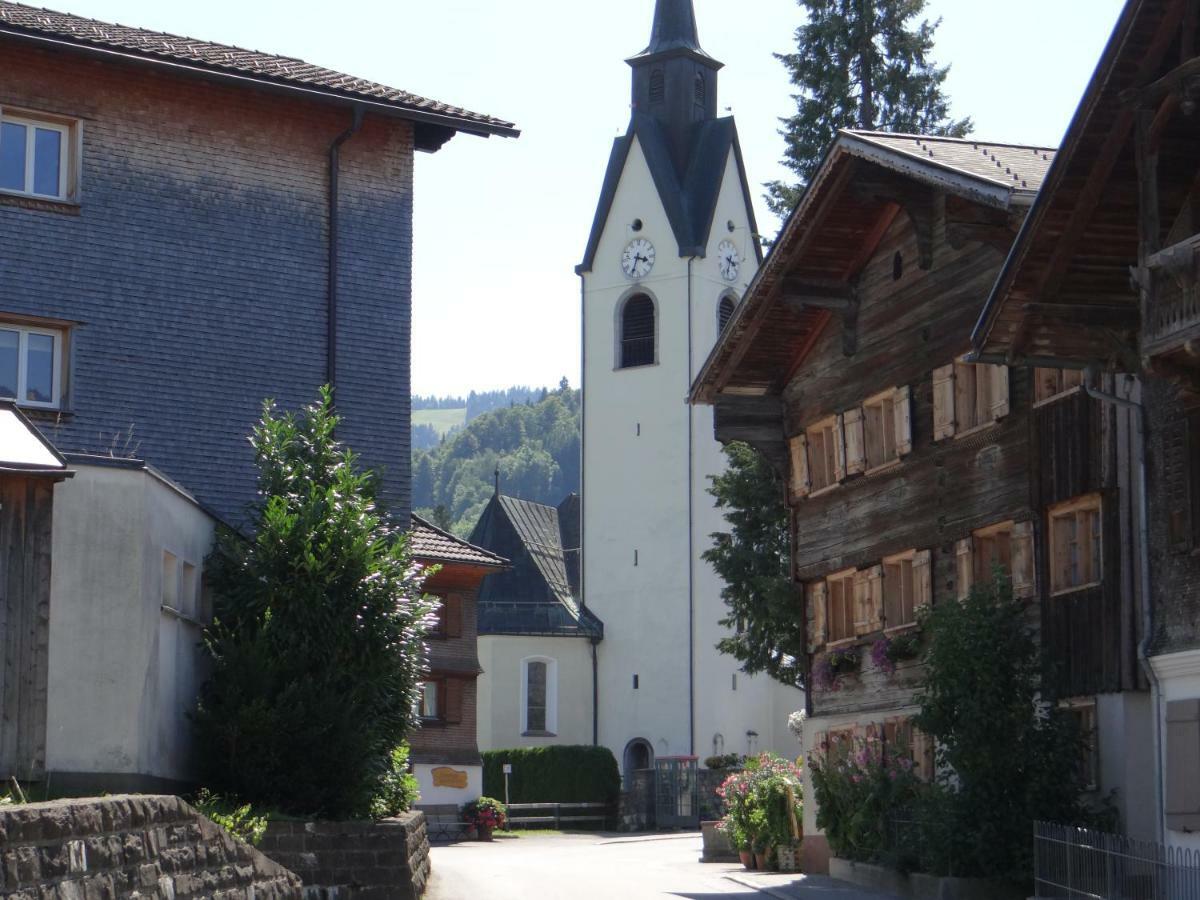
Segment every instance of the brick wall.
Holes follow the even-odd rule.
[[[137,455],[167,473],[223,518],[238,522],[253,495],[254,469],[246,436],[267,396],[290,408],[312,400],[325,377],[328,147],[351,122],[348,110],[203,81],[114,61],[103,61],[6,42],[0,55],[0,104],[79,118],[83,134],[81,206],[74,210],[34,209],[0,200],[0,315],[51,317],[79,323],[71,330],[68,416],[40,423],[61,450]],[[384,470],[384,497],[403,522],[409,505],[409,371],[413,141],[411,124],[368,115],[362,130],[342,147],[338,345],[339,407],[345,418],[340,435],[360,453],[364,464]]]
[[[233,838],[175,796],[114,796],[99,799],[67,800],[0,808],[0,896],[17,900],[52,900],[72,898],[159,897],[222,897],[267,900],[301,897],[300,879],[247,844]]]
[[[1189,490],[1200,490],[1200,484],[1190,485],[1192,470],[1190,454],[1200,452],[1200,448],[1192,445],[1187,429],[1188,407],[1178,389],[1166,380],[1152,377],[1144,381],[1144,400],[1147,412],[1148,444],[1147,474],[1149,504],[1149,536],[1151,589],[1154,601],[1154,630],[1151,651],[1154,655],[1193,649],[1200,645],[1196,622],[1200,622],[1200,550],[1190,520],[1191,507]]]
[[[343,898],[385,897],[400,900],[415,899],[423,895],[430,870],[429,849],[424,812],[413,811],[396,818],[372,822],[271,822],[261,844],[262,851],[300,875],[308,895],[313,887],[320,890],[322,895]]]

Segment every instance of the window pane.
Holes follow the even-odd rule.
[[[17,331],[0,329],[0,397],[17,400],[19,335]]]
[[[26,401],[47,403],[53,402],[54,369],[54,336],[39,334],[28,334]]]
[[[56,130],[36,128],[34,138],[34,178],[33,193],[59,197],[60,173],[62,142],[62,133]]]
[[[438,707],[437,686],[437,682],[426,682],[422,686],[420,709],[420,714],[422,718],[437,718],[438,714]]]
[[[547,666],[545,662],[535,661],[528,664],[527,681],[527,731],[546,731]]]
[[[26,139],[26,126],[7,122],[0,124],[0,189],[25,191]]]

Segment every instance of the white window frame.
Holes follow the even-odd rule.
[[[1088,719],[1090,714],[1091,731],[1080,735],[1085,739],[1088,756],[1087,763],[1089,780],[1083,789],[1088,792],[1098,791],[1100,787],[1100,760],[1099,723],[1097,705],[1095,697],[1068,698],[1060,702],[1059,707],[1073,713],[1082,713],[1081,718]]]
[[[1104,570],[1104,545],[1103,502],[1100,493],[1090,493],[1053,506],[1047,512],[1047,557],[1052,597],[1099,586],[1103,582]],[[1096,571],[1088,573],[1094,577],[1083,580],[1077,584],[1064,584],[1059,580],[1060,560],[1057,550],[1057,530],[1065,519],[1074,519],[1077,523],[1079,514],[1085,512],[1094,513],[1097,521],[1097,533],[1094,537],[1089,531],[1087,538],[1089,551],[1098,542],[1098,554],[1094,557]]]
[[[11,400],[21,407],[44,409],[57,409],[61,408],[65,375],[63,363],[66,332],[60,329],[26,325],[0,320],[0,330],[18,332],[18,363],[17,394],[15,398],[0,397],[0,400]],[[28,340],[30,335],[43,335],[53,338],[53,351],[52,372],[53,376],[52,397],[51,402],[24,400],[28,387]]]
[[[424,722],[434,722],[441,721],[444,715],[443,707],[445,700],[442,686],[445,682],[439,679],[429,679],[421,683],[419,692],[416,701],[416,712],[419,719]],[[428,691],[432,691],[433,699],[433,706],[432,715],[426,715],[426,699]]]
[[[30,111],[0,107],[0,123],[10,123],[27,127],[24,189],[0,188],[0,194],[57,202],[77,202],[82,140],[81,123],[77,120]],[[34,168],[34,137],[36,129],[55,131],[61,134],[58,192],[53,195],[38,193],[33,190]]]
[[[558,727],[557,718],[558,696],[557,659],[550,657],[538,655],[523,658],[520,663],[520,695],[519,699],[520,719],[520,732],[522,736],[543,737],[557,737]],[[529,663],[540,662],[546,664],[546,702],[545,731],[530,732],[528,714]]]

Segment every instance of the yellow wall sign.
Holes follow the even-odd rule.
[[[466,788],[468,783],[468,776],[467,772],[454,769],[449,767],[441,766],[432,769],[433,783],[435,787],[443,787],[461,789]]]

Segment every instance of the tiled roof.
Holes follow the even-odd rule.
[[[437,527],[417,515],[412,515],[412,527],[410,545],[413,556],[422,561],[461,563],[492,568],[502,568],[508,565],[508,561],[501,556],[467,542]]]
[[[1055,155],[1055,148],[985,142],[972,139],[853,130],[848,129],[845,133],[869,144],[975,178],[984,179],[1015,191],[1037,192]]]
[[[225,45],[149,30],[102,22],[70,14],[0,0],[0,30],[52,37],[73,43],[128,53],[151,60],[177,63],[305,88],[352,99],[357,98],[397,108],[446,118],[448,126],[463,130],[514,136],[518,133],[512,123],[315,65],[299,59]]]

